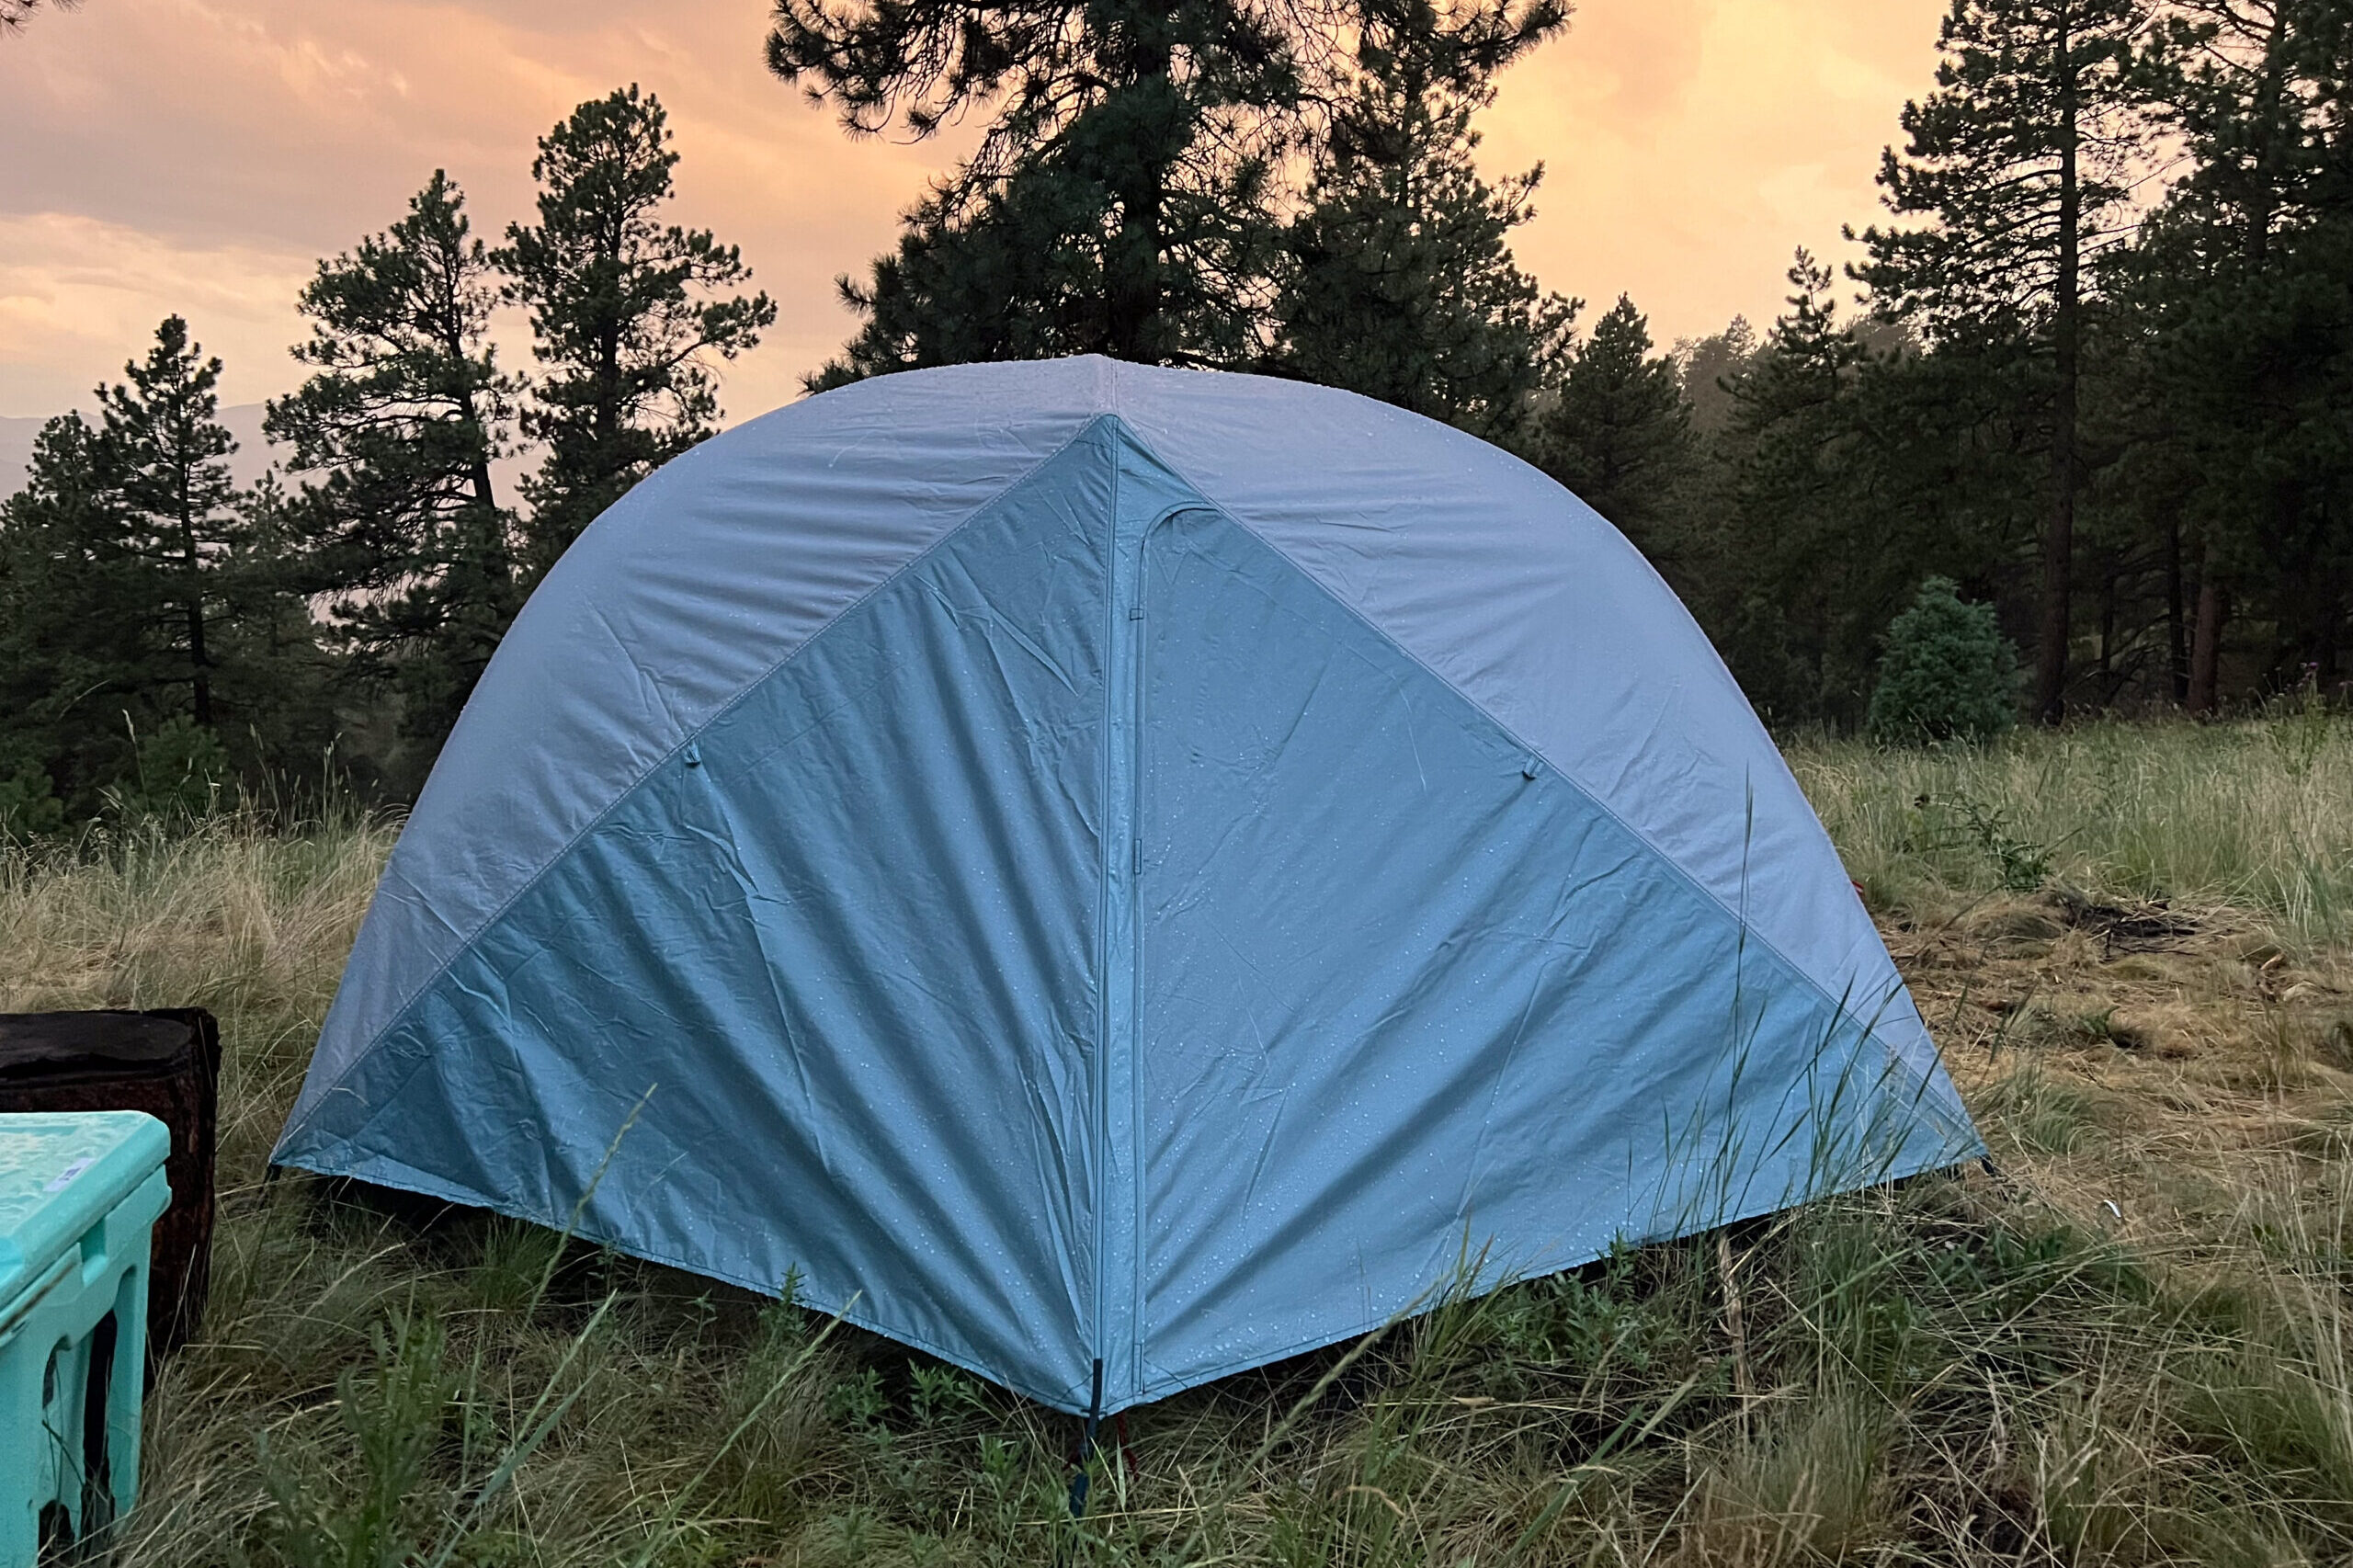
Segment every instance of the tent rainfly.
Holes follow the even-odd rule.
[[[1279,381],[1080,359],[906,372],[812,397],[716,437],[648,478],[585,532],[518,617],[447,744],[384,873],[275,1161],[500,1210],[764,1292],[796,1278],[802,1299],[1064,1411],[1114,1410],[1359,1333],[1436,1299],[1976,1155],[1980,1142],[1830,842],[1745,699],[1673,593],[1608,523],[1534,469],[1457,430],[1355,395]]]

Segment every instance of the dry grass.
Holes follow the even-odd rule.
[[[2029,735],[1992,749],[1887,753],[1854,744],[1801,745],[1790,753],[1798,776],[1874,907],[1900,918],[1948,921],[1979,899],[2052,884],[2120,902],[2165,901],[2191,909],[2233,908],[2287,945],[2312,950],[2353,938],[2353,726],[2320,709],[2293,708],[2270,720],[2231,725],[2088,723],[2058,735]]]
[[[391,834],[362,821],[278,835],[236,822],[0,863],[0,1008],[199,1002],[222,1014],[230,1045],[217,1294],[204,1341],[176,1358],[151,1399],[145,1501],[118,1547],[123,1563],[1273,1563],[1288,1565],[2318,1562],[2353,1558],[2353,735],[2324,713],[2229,727],[2104,725],[1949,756],[1806,746],[1793,759],[1875,908],[2002,1169],[1864,1194],[1444,1307],[1375,1343],[1239,1377],[1135,1413],[1083,1525],[1062,1505],[1074,1425],[880,1341],[672,1273],[571,1248],[528,1226],[387,1209],[301,1178],[262,1187],[260,1168]]]

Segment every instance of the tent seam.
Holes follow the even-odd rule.
[[[717,708],[633,778],[467,934],[443,961],[426,976],[382,1026],[355,1053],[350,1063],[310,1102],[315,1107],[325,1102],[392,1032],[399,1028],[431,989],[503,918],[586,838],[669,763],[857,608],[917,566],[963,529],[1078,444],[1107,420],[1125,426],[1115,415],[1098,412],[1088,417],[1071,436],[934,538],[928,544],[847,603]],[[295,1129],[290,1120],[278,1142],[283,1148]]]
[[[1096,1039],[1088,1121],[1093,1136],[1090,1255],[1091,1291],[1089,1347],[1099,1358],[1108,1346],[1108,1248],[1111,1151],[1108,1109],[1113,1006],[1111,915],[1115,881],[1113,758],[1118,707],[1116,667],[1119,628],[1120,485],[1122,469],[1114,453],[1109,468],[1109,503],[1102,521],[1104,549],[1102,722],[1097,757],[1097,787],[1102,819],[1097,905]],[[1115,413],[1101,416],[1120,424]]]
[[[1826,984],[1791,959],[1768,935],[1608,802],[1415,653],[1405,646],[1357,606],[1347,600],[1253,525],[1159,453],[1123,417],[1117,422],[1143,453],[1201,495],[1209,509],[1232,522],[1291,567],[1314,588],[1414,666],[1422,670],[1529,756],[1535,757],[1706,900],[1732,917],[1739,928],[1753,935],[1758,945],[1831,1006],[1834,1016],[1861,1017],[1832,994]],[[1915,1071],[1903,1052],[1870,1021],[1862,1025],[1864,1037],[1878,1040],[1895,1064],[1915,1075],[1923,1088],[1934,1087],[1930,1074]],[[1898,972],[1898,990],[1909,993]]]

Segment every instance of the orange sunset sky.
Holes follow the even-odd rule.
[[[437,165],[467,187],[478,231],[490,237],[528,209],[532,140],[580,99],[636,80],[670,108],[682,160],[677,216],[738,244],[781,312],[776,330],[723,383],[731,421],[787,401],[849,328],[831,284],[891,241],[897,215],[959,145],[855,142],[760,67],[761,0],[689,0],[663,6],[597,0],[89,0],[75,11],[45,6],[0,46],[0,415],[43,415],[82,402],[176,309],[227,363],[224,401],[254,402],[293,385],[294,294],[318,258],[387,223]],[[1941,0],[1581,0],[1568,32],[1509,73],[1484,123],[1483,165],[1498,174],[1545,163],[1538,215],[1515,247],[1546,287],[1602,301],[1631,291],[1663,341],[1715,330],[1735,312],[1770,319],[1795,245],[1844,256],[1837,230],[1877,211],[1872,177],[1903,102],[1929,87]]]

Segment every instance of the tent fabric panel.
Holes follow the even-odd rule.
[[[949,1357],[1052,1404],[1084,1406],[1091,1370],[1095,1159],[1089,1119],[1096,1048],[1104,608],[1103,518],[1109,514],[1114,441],[1103,426],[836,621],[635,789],[468,946],[333,1091],[315,1100],[278,1151],[283,1163],[465,1194],[555,1227],[588,1195],[582,1225],[624,1250],[774,1291],[796,1270],[805,1300]]]
[[[885,378],[789,406],[734,429],[662,467],[596,520],[558,562],[506,634],[440,756],[384,874],[320,1043],[318,1059],[329,1080],[382,1030],[422,983],[601,813],[696,730],[830,620],[1074,438],[1102,398],[1091,378],[1062,373],[1023,395],[973,400],[965,387],[920,377]]]
[[[1136,1059],[1141,1006],[1136,973],[1140,768],[1144,759],[1137,704],[1141,625],[1131,613],[1139,599],[1137,574],[1144,541],[1172,513],[1207,506],[1201,495],[1136,443],[1115,417],[1119,451],[1113,515],[1107,519],[1110,562],[1105,609],[1110,631],[1106,665],[1108,684],[1102,771],[1106,822],[1103,896],[1103,1068],[1098,1077],[1097,1123],[1103,1174],[1100,1199],[1104,1333],[1095,1350],[1104,1362],[1104,1408],[1116,1411],[1141,1399],[1145,1374],[1137,1327],[1142,1262],[1140,1248],[1143,1197],[1142,1082]]]
[[[1145,1398],[1358,1332],[1457,1284],[1479,1288],[1586,1261],[1612,1244],[1703,1228],[1824,1191],[1956,1162],[1979,1147],[1966,1119],[1949,1120],[1867,1029],[1890,995],[1858,996],[1845,1014],[1622,824],[1260,540],[1222,516],[1196,510],[1168,519],[1144,551],[1141,964]]]
[[[1601,517],[1538,471],[1461,431],[1350,392],[1260,378],[1120,365],[1115,403],[1124,421],[1168,465],[1544,758],[1691,876],[1832,996],[1885,988],[1893,973],[1882,946],[1802,791],[1702,631],[1642,555]],[[1915,1016],[1890,1019],[1886,1031],[1924,1077],[1938,1074],[1933,1046]]]

